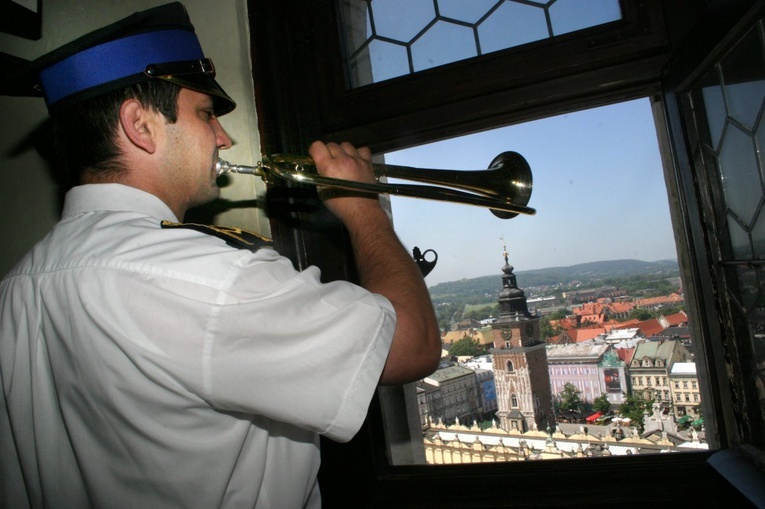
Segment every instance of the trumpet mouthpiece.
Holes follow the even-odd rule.
[[[236,165],[219,158],[214,167],[217,174],[219,176],[229,173],[249,174],[259,176],[260,172],[258,167],[247,166],[243,165]]]
[[[228,162],[221,159],[218,159],[215,164],[214,168],[218,176],[222,175],[228,172],[229,170],[229,166],[230,166]]]

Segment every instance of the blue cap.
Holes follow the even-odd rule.
[[[16,95],[35,95],[44,97],[50,113],[55,114],[59,109],[108,92],[143,81],[159,79],[210,95],[213,99],[216,116],[226,114],[235,108],[235,103],[215,80],[215,69],[211,59],[205,57],[185,8],[181,3],[175,2],[137,13],[86,35],[25,65],[17,65],[3,76],[0,92]]]

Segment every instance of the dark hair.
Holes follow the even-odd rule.
[[[85,173],[101,181],[116,181],[117,177],[126,169],[119,160],[120,152],[116,144],[116,136],[120,107],[126,99],[137,99],[144,106],[164,115],[169,123],[175,123],[177,119],[177,101],[180,86],[161,80],[145,81],[85,100],[53,114],[54,126],[54,144],[57,161],[62,167],[71,185],[77,185]]]

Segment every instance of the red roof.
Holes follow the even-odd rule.
[[[666,316],[665,318],[670,326],[682,326],[688,324],[688,319],[687,315],[684,311],[680,311],[680,312]]]

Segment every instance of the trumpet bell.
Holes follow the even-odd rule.
[[[496,178],[497,186],[493,189],[497,192],[497,196],[502,196],[517,205],[526,206],[530,200],[533,186],[533,176],[530,167],[525,159],[519,154],[515,152],[503,152],[494,159],[489,166],[489,168],[501,168]],[[516,216],[519,214],[495,209],[489,209],[493,214],[502,219],[508,219]]]

